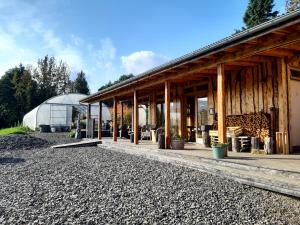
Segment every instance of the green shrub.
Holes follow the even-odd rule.
[[[76,131],[75,130],[71,130],[68,135],[70,136],[68,137],[75,138],[75,135]]]

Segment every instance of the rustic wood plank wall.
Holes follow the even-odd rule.
[[[282,81],[278,75],[278,66],[276,60],[264,63],[260,63],[255,67],[251,67],[238,71],[234,71],[226,72],[225,90],[226,98],[226,115],[238,115],[261,112],[270,113],[270,108],[274,107],[278,108],[278,83]],[[213,77],[209,79],[208,90],[208,102],[209,108],[216,108],[217,102],[217,77]],[[213,116],[210,116],[209,121],[213,123]]]

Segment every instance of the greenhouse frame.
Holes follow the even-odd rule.
[[[87,97],[87,95],[74,93],[69,94],[59,95],[47,100],[26,114],[23,119],[23,125],[28,127],[33,130],[38,129],[40,125],[50,125],[51,127],[60,128],[68,130],[72,125],[74,117],[74,112],[80,113],[82,115],[86,115],[87,108],[87,104],[79,103],[80,99]],[[99,105],[94,103],[91,107],[91,118],[96,120],[96,123],[98,123],[98,117]],[[103,120],[111,120],[111,116],[109,111],[107,107],[102,107],[103,113]]]

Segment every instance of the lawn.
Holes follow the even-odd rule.
[[[8,128],[2,129],[0,129],[0,136],[2,135],[17,134],[26,134],[30,132],[31,131],[30,128],[22,126],[19,126],[15,127]]]

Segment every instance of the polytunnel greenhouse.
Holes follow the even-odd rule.
[[[80,113],[81,116],[86,115],[87,108],[87,104],[83,104],[78,101],[88,96],[83,94],[71,93],[73,94],[66,94],[53,97],[47,100],[29,112],[24,116],[23,121],[24,126],[27,126],[33,130],[36,130],[41,125],[50,125],[51,127],[62,128],[70,128],[77,118]],[[99,106],[97,103],[91,105],[91,118],[96,120],[97,124]],[[107,107],[103,106],[102,109],[102,117],[103,121],[107,121],[111,120],[111,115]]]

